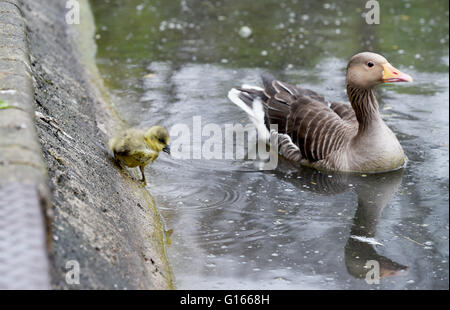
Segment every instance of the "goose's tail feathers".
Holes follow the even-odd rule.
[[[268,142],[270,137],[270,133],[265,124],[265,113],[263,105],[261,99],[257,97],[253,98],[251,107],[241,99],[243,95],[243,92],[237,89],[233,88],[228,92],[228,98],[245,112],[246,112],[249,118],[255,126],[257,130],[259,139]],[[245,96],[246,101],[250,104],[248,96]],[[249,88],[246,85],[245,88]]]

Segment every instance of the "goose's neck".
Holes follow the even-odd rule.
[[[358,134],[362,134],[368,131],[380,123],[381,119],[379,112],[379,106],[376,98],[374,93],[372,89],[363,89],[355,88],[347,84],[347,94],[353,109],[354,109],[359,125]]]

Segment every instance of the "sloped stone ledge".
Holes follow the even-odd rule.
[[[44,163],[41,149],[34,123],[34,95],[28,48],[26,40],[26,25],[18,0],[0,0],[0,275],[0,289],[48,289],[50,285],[49,270],[46,243],[46,235],[43,211],[47,210],[49,199],[49,192],[47,184],[47,170]]]
[[[0,108],[0,191],[3,185],[27,183],[36,188],[38,207],[48,211],[49,236],[51,240],[48,251],[51,289],[169,289],[173,287],[172,276],[165,252],[163,223],[152,197],[129,173],[118,168],[114,163],[106,147],[110,133],[115,132],[122,126],[107,98],[95,66],[93,38],[94,32],[92,17],[87,0],[79,0],[82,6],[81,27],[69,26],[65,21],[65,1],[55,0],[38,1],[32,0],[0,0]],[[70,261],[79,264],[80,280],[77,284],[66,280]],[[43,221],[41,218],[41,234],[35,234],[43,245],[45,239]],[[47,282],[39,287],[48,288],[48,268],[43,268],[42,273]],[[0,205],[12,203],[0,198]],[[45,258],[47,253],[41,246],[41,252]],[[0,226],[0,248],[3,239]],[[2,258],[0,254],[0,271],[2,271]],[[52,206],[44,207],[50,199]],[[33,192],[25,185],[28,193]]]

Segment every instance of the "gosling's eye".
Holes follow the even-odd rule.
[[[373,67],[374,65],[374,63],[370,61],[367,63],[368,68],[369,67]]]
[[[165,141],[161,138],[160,138],[157,140],[163,144],[165,144]]]

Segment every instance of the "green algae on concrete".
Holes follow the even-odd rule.
[[[3,109],[11,108],[12,107],[6,104],[6,103],[1,100],[0,101],[0,110]]]

